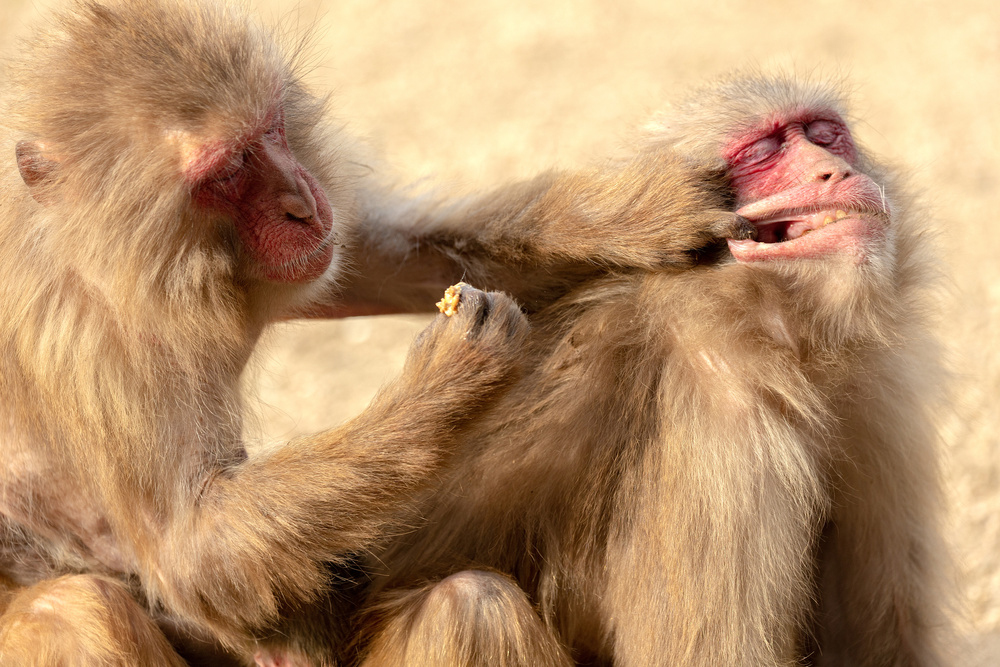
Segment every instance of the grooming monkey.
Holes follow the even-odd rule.
[[[725,209],[718,183],[667,152],[643,155],[621,165],[575,174],[554,173],[477,198],[433,205],[406,202],[363,167],[349,142],[324,119],[324,104],[305,91],[285,50],[243,14],[221,5],[159,0],[77,2],[37,29],[8,69],[0,152],[9,161],[0,181],[4,205],[0,215],[0,590],[0,663],[17,664],[177,665],[216,641],[245,660],[269,637],[256,659],[330,663],[341,620],[325,600],[330,572],[414,520],[409,505],[435,477],[464,429],[517,378],[527,325],[515,302],[502,294],[465,290],[456,316],[434,320],[412,349],[401,377],[384,389],[363,414],[339,428],[248,456],[243,443],[239,378],[267,324],[290,316],[377,312],[433,303],[464,271],[540,310],[584,279],[617,270],[689,266],[718,249],[720,239],[753,235],[747,222]],[[273,628],[291,623],[287,648],[275,642]],[[340,277],[346,263],[354,264],[351,280]]]
[[[729,239],[727,253],[688,267],[622,271],[592,278],[534,313],[523,378],[466,431],[442,485],[422,501],[423,528],[398,539],[372,559],[371,570],[382,573],[358,622],[360,638],[348,657],[365,665],[570,665],[925,666],[942,664],[942,613],[935,510],[939,492],[932,396],[941,376],[936,345],[925,328],[931,272],[919,212],[913,211],[891,175],[855,144],[839,94],[825,85],[756,75],[728,80],[695,95],[654,122],[639,155],[678,154],[729,180],[734,211],[756,226],[756,239]]]

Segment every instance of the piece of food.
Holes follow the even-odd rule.
[[[447,316],[450,317],[456,313],[459,305],[461,289],[467,286],[465,282],[460,282],[447,288],[441,301],[437,302],[437,306],[440,311]]]

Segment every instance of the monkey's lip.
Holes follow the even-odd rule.
[[[279,263],[269,264],[261,264],[264,278],[269,281],[287,283],[299,283],[312,281],[323,275],[328,268],[334,254],[337,234],[331,229],[323,239],[313,249],[305,251],[300,255]]]
[[[728,240],[730,250],[736,260],[742,262],[755,262],[788,259],[821,259],[836,255],[849,255],[861,260],[866,254],[866,248],[874,239],[884,236],[888,223],[888,215],[882,211],[860,210],[834,207],[817,209],[779,211],[756,219],[746,216],[758,229],[758,240]],[[742,216],[749,206],[736,212]]]
[[[752,221],[758,231],[757,243],[778,243],[795,240],[824,227],[849,217],[856,217],[857,214],[852,215],[842,209],[822,210],[807,213],[796,214],[792,213],[774,216],[763,220]]]

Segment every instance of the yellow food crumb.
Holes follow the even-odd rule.
[[[443,299],[435,304],[441,312],[449,317],[456,313],[459,305],[461,289],[468,285],[462,281],[446,289]]]

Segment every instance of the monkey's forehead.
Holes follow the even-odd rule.
[[[234,123],[253,122],[281,95],[282,81],[291,80],[290,64],[279,45],[245,15],[224,5],[211,3],[187,3],[176,0],[104,0],[100,2],[77,2],[25,42],[19,62],[12,65],[12,83],[24,112],[15,114],[43,123],[49,119],[56,130],[63,124],[62,119],[85,119],[94,124],[110,118],[126,118],[170,126],[198,124],[202,119],[225,112]]]
[[[819,112],[823,116],[838,119],[848,119],[843,82],[799,76],[785,72],[771,74],[737,72],[693,91],[688,96],[658,112],[643,129],[649,139],[658,143],[666,143],[699,160],[720,161],[722,148],[735,137],[752,134],[782,119],[791,120]]]

